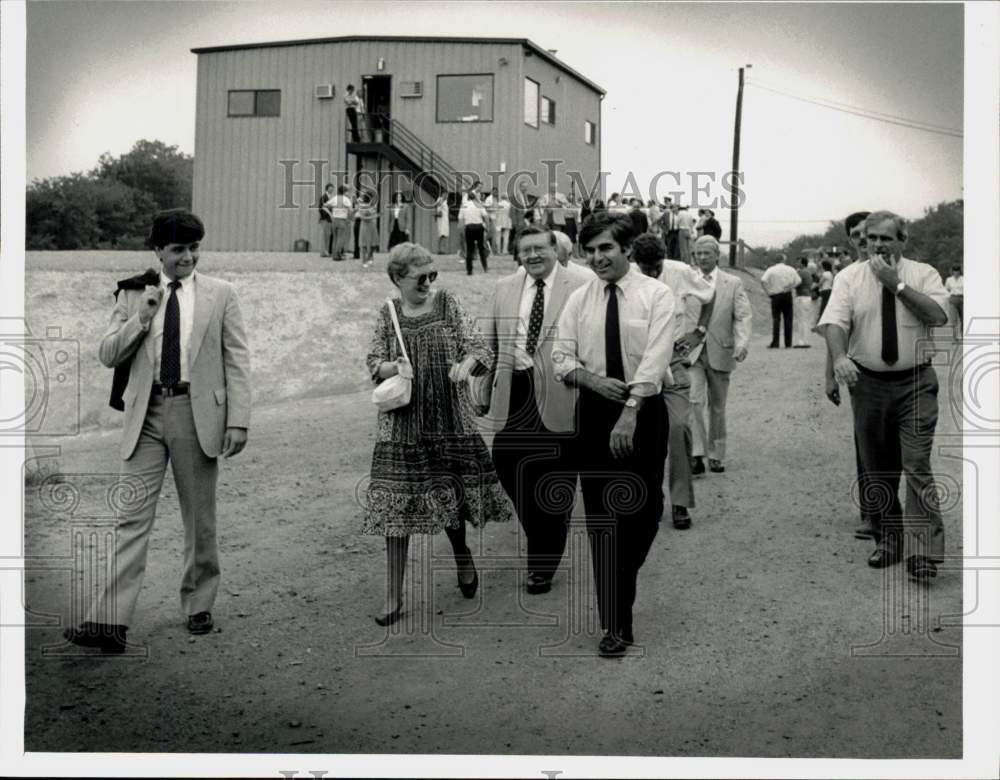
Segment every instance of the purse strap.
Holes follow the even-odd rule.
[[[400,349],[404,358],[409,361],[402,335],[394,303],[392,298],[388,297],[386,300]]]

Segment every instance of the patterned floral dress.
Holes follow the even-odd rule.
[[[453,295],[441,288],[435,294],[430,312],[411,317],[403,314],[399,299],[393,300],[414,374],[411,401],[407,406],[392,411],[378,413],[378,427],[364,512],[363,533],[390,536],[440,532],[444,527],[458,528],[464,520],[477,527],[488,521],[506,521],[512,519],[514,509],[501,486],[487,448],[476,427],[466,382],[455,384],[447,377],[452,364],[472,355],[486,367],[492,364],[492,353]],[[400,353],[387,305],[382,306],[366,362],[376,384],[380,363],[396,360]]]

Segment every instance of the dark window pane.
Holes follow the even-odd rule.
[[[254,92],[251,90],[234,91],[228,92],[228,116],[252,116],[254,113]]]
[[[439,76],[437,80],[437,122],[489,122],[493,120],[493,74],[483,75],[457,75]]]
[[[281,92],[278,90],[262,90],[257,92],[256,115],[261,116],[276,117],[280,115]]]

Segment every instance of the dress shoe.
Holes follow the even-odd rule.
[[[679,506],[672,506],[672,524],[675,529],[683,530],[691,528],[691,517],[686,507]]]
[[[389,626],[398,621],[402,614],[402,604],[399,604],[391,611],[379,617],[375,617],[375,622],[380,626],[384,627]]]
[[[854,530],[854,537],[857,539],[864,539],[875,538],[876,533],[874,528],[869,520],[863,520]]]
[[[479,582],[478,573],[475,568],[470,548],[466,547],[464,554],[465,559],[473,569],[473,577],[472,581],[467,583],[462,580],[460,572],[458,576],[458,586],[465,599],[471,599],[475,597],[478,587]]]
[[[767,345],[768,350],[769,349],[777,349],[779,348],[779,344],[774,343],[772,344]]]
[[[210,632],[214,625],[211,613],[204,611],[189,616],[187,620],[187,629],[192,634],[204,634]]]
[[[528,579],[526,586],[526,590],[529,594],[536,595],[542,594],[550,591],[552,586],[552,579],[537,573],[530,573]]]
[[[898,562],[901,555],[901,550],[896,546],[892,546],[878,545],[869,557],[867,561],[868,565],[874,568],[884,568],[892,565]]]
[[[911,578],[918,581],[933,578],[937,576],[937,566],[935,562],[925,556],[919,555],[911,555],[906,560],[906,569]]]
[[[709,470],[714,473],[720,473],[725,472],[725,468],[721,461],[717,459],[713,459],[709,458]]]
[[[83,647],[95,647],[107,654],[118,654],[125,653],[127,626],[84,622],[77,628],[66,629],[63,633],[64,638],[71,643]]]
[[[627,632],[623,631],[618,633],[610,632],[606,633],[599,644],[599,654],[603,657],[620,657],[625,654],[629,645],[633,644],[633,639],[631,631]]]
[[[703,456],[695,456],[691,458],[691,471],[692,475],[700,475],[705,473],[706,469],[705,468]]]

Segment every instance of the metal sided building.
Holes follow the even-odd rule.
[[[478,177],[486,193],[492,185],[491,172],[502,172],[497,185],[503,189],[518,170],[536,173],[539,183],[530,190],[541,195],[548,182],[545,160],[559,160],[558,187],[566,195],[575,189],[574,171],[591,188],[600,171],[601,88],[528,39],[382,36],[350,36],[192,49],[198,55],[193,207],[208,225],[205,249],[241,251],[289,251],[300,237],[318,245],[318,196],[327,182],[357,186],[359,170],[368,172],[361,180],[379,179],[381,248],[387,247],[390,224],[385,216],[393,189],[403,191],[409,200],[425,205],[447,190],[455,207],[457,190]],[[412,206],[414,216],[412,239],[429,247],[437,244],[432,209]],[[343,98],[349,83],[361,94],[367,115],[361,118],[359,136],[352,135]]]

